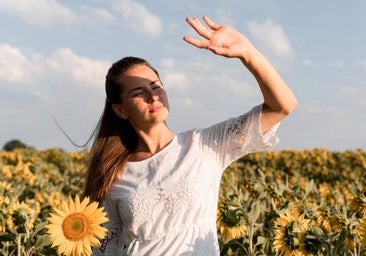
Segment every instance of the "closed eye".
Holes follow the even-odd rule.
[[[162,88],[162,84],[161,86],[160,81],[156,80],[158,81],[154,81],[151,85],[153,87],[151,87],[153,90]]]
[[[135,97],[139,96],[143,94],[143,91],[138,91],[136,92],[131,96]]]

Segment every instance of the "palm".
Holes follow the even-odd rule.
[[[187,21],[192,27],[203,39],[201,40],[196,39],[186,36],[185,35],[184,40],[193,45],[199,48],[203,48],[208,49],[212,51],[216,54],[228,57],[241,57],[245,52],[250,45],[250,44],[246,37],[230,27],[218,25],[211,21],[209,18],[205,17],[204,20],[208,26],[208,28],[202,25],[198,19],[187,18]]]

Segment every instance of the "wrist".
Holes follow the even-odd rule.
[[[250,66],[255,65],[255,62],[259,61],[264,56],[252,45],[246,49],[241,53],[239,58],[246,66]]]

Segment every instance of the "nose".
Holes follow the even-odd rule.
[[[151,103],[158,100],[159,98],[159,96],[152,90],[150,90],[146,93],[147,97],[147,102],[150,103]]]

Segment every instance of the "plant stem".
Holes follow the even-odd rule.
[[[21,256],[21,234],[18,234],[17,241],[17,249],[18,247],[17,254],[19,256]]]

